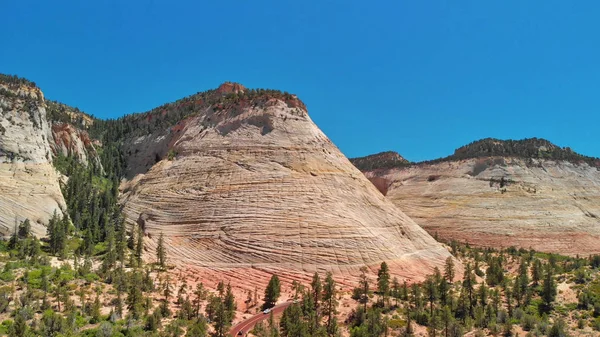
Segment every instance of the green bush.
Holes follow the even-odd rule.
[[[388,322],[390,329],[398,329],[403,328],[406,326],[406,322],[404,320],[400,319],[393,319]]]
[[[172,149],[170,150],[169,151],[167,155],[168,160],[171,161],[176,158],[177,154],[178,155],[177,151],[176,151]]]
[[[600,317],[597,318],[592,321],[592,328],[597,331],[600,331]]]
[[[9,282],[14,281],[15,277],[11,270],[6,270],[8,271],[2,271],[4,272],[0,273],[0,280],[4,281],[5,282]]]
[[[521,324],[522,328],[526,331],[530,331],[534,329],[537,323],[537,319],[535,316],[527,314],[525,314],[522,319]]]

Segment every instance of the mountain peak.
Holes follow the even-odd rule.
[[[235,94],[239,93],[243,93],[247,91],[247,88],[241,84],[234,82],[225,82],[220,85],[216,91],[221,94],[226,94],[235,93]]]
[[[379,169],[384,169],[396,167],[406,166],[411,163],[396,152],[392,151],[386,151],[375,154],[362,157],[352,158],[350,160],[355,167],[362,171],[372,170]]]

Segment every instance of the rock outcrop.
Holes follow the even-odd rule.
[[[91,139],[87,130],[94,124],[94,118],[76,109],[64,104],[53,101],[46,101],[48,117],[51,133],[50,144],[53,156],[73,157],[87,167],[90,162],[97,167],[101,167],[100,159],[96,147],[100,141]]]
[[[376,184],[386,186],[386,196],[431,234],[437,233],[441,238],[458,240],[481,246],[502,247],[514,246],[572,255],[578,254],[583,255],[600,253],[600,172],[594,158],[585,157],[548,145],[540,145],[540,157],[550,157],[549,151],[560,154],[565,160],[507,157],[449,158],[428,163],[422,163],[401,168],[382,169],[364,172]],[[464,155],[467,147],[462,147],[454,156]]]
[[[67,157],[71,156],[77,159],[81,163],[87,166],[90,160],[93,161],[94,165],[101,166],[100,161],[95,147],[87,132],[79,129],[70,124],[57,122],[51,125],[52,140],[50,144],[54,156],[59,155]]]
[[[49,143],[49,138],[51,134],[46,118],[45,104],[43,94],[33,83],[14,77],[2,75],[0,79],[0,234],[6,235],[14,230],[15,224],[28,218],[32,223],[32,230],[37,235],[44,235],[46,231],[44,225],[56,210],[60,215],[65,206],[59,185],[59,177],[52,165],[52,155]]]
[[[304,104],[293,95],[268,91],[249,91],[238,84],[224,84],[221,88],[158,108],[148,113],[130,117],[124,121],[147,124],[151,133],[127,138],[125,149],[130,180],[122,184],[122,201],[128,221],[142,226],[153,248],[160,233],[164,234],[171,263],[240,271],[249,270],[301,275],[328,270],[342,276],[356,274],[362,265],[375,266],[387,260],[394,275],[410,279],[420,279],[437,266],[441,268],[449,252],[376,190],[309,118]],[[189,116],[167,129],[151,129],[150,125],[159,125],[183,109]]]
[[[361,171],[367,171],[376,170],[381,168],[404,167],[410,165],[410,162],[404,158],[396,152],[392,151],[388,151],[362,157],[356,158],[350,158],[351,163]]]

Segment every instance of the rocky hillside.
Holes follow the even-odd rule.
[[[54,156],[73,157],[86,166],[92,161],[93,166],[101,167],[100,159],[96,147],[100,145],[100,142],[91,138],[88,131],[94,124],[94,118],[80,111],[67,105],[54,101],[46,101],[47,117],[50,125],[52,136],[50,144]]]
[[[59,177],[52,165],[52,153],[50,145],[52,134],[46,118],[46,107],[43,94],[32,82],[12,76],[0,75],[0,234],[5,235],[14,229],[15,221],[22,221],[27,218],[32,222],[32,227],[35,234],[42,235],[46,234],[44,225],[56,210],[59,214],[65,205],[59,186]]]
[[[143,227],[153,246],[160,233],[164,233],[172,263],[231,270],[231,274],[247,282],[249,273],[277,271],[281,275],[306,275],[318,270],[332,270],[340,276],[356,274],[362,265],[376,266],[382,261],[389,261],[393,274],[418,280],[436,266],[441,268],[450,253],[389,201],[385,199],[312,122],[303,103],[295,95],[269,90],[249,90],[238,84],[226,83],[217,89],[194,95],[143,114],[131,115],[115,121],[107,129],[114,139],[123,143],[128,181],[122,184],[122,200],[127,218]]]
[[[367,171],[381,169],[386,169],[396,167],[404,167],[410,165],[410,162],[404,158],[396,152],[388,151],[362,157],[356,158],[350,158],[351,163],[361,171]]]
[[[438,233],[442,238],[464,240],[477,245],[499,247],[516,246],[573,255],[578,254],[600,253],[600,174],[598,159],[580,155],[567,148],[561,148],[545,140],[533,138],[520,141],[505,141],[486,139],[457,149],[453,155],[439,160],[411,165],[410,167],[382,169],[364,172],[377,186],[386,186],[381,191],[393,202],[430,233]]]
[[[518,140],[502,140],[491,138],[486,138],[456,149],[453,155],[424,163],[433,163],[466,159],[492,157],[508,157],[521,158],[526,159],[530,165],[533,159],[549,160],[570,162],[576,164],[586,163],[591,166],[600,168],[600,158],[596,158],[582,155],[575,152],[568,147],[562,148],[545,139],[533,138]]]

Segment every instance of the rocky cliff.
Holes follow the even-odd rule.
[[[152,248],[160,233],[164,233],[171,263],[230,270],[240,278],[247,278],[250,271],[277,272],[281,275],[306,275],[315,271],[331,270],[340,276],[356,274],[362,265],[374,266],[387,260],[394,275],[418,280],[436,266],[441,268],[449,253],[412,220],[381,195],[320,130],[311,120],[303,103],[293,95],[272,91],[251,91],[238,84],[226,83],[216,90],[195,95],[144,114],[129,116],[120,121],[121,125],[134,124],[147,132],[131,133],[125,136],[125,152],[128,159],[127,169],[129,180],[122,184],[122,201],[128,221],[142,225]]]
[[[567,148],[563,149],[543,140],[532,139],[508,144],[497,140],[486,140],[458,149],[453,156],[427,163],[421,163],[402,168],[379,169],[365,172],[366,176],[379,186],[385,186],[385,195],[431,234],[437,233],[441,238],[465,241],[482,246],[502,247],[515,246],[549,252],[586,255],[600,252],[600,172],[597,166],[597,159],[579,155]]]
[[[52,165],[52,154],[49,140],[52,136],[46,117],[46,111],[43,93],[31,82],[11,76],[0,75],[0,233],[4,235],[12,231],[15,226],[15,221],[20,222],[27,218],[32,222],[32,228],[35,234],[44,235],[46,231],[44,225],[56,210],[60,214],[65,205],[58,182],[59,177]]]
[[[94,166],[101,167],[100,159],[96,150],[96,146],[100,145],[100,141],[91,139],[88,130],[94,123],[94,118],[76,109],[61,103],[53,101],[46,101],[46,107],[51,133],[50,144],[53,156],[73,157],[86,166],[91,162]]]

